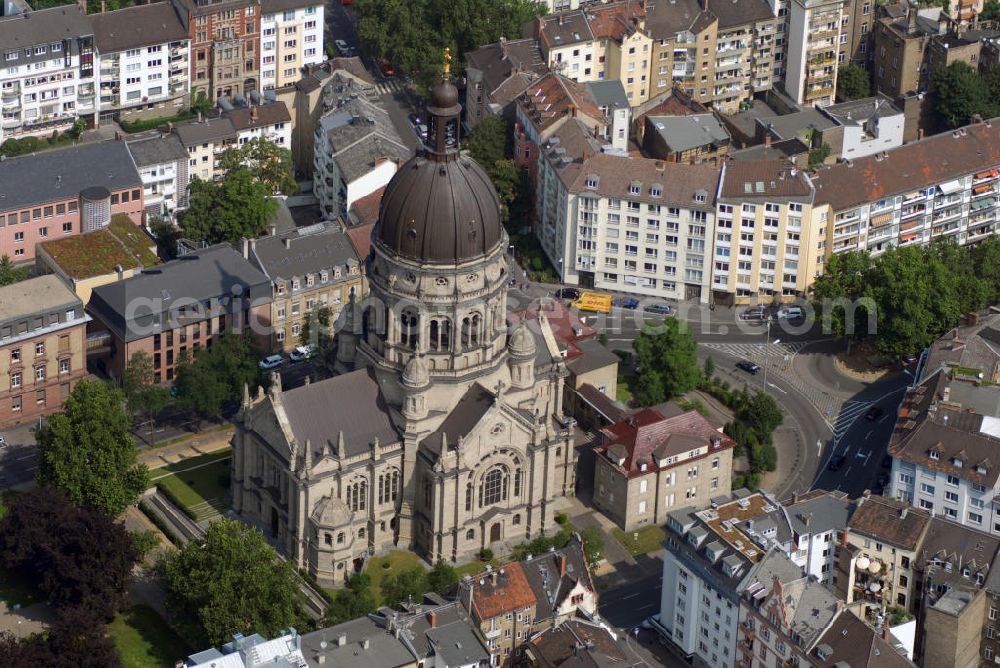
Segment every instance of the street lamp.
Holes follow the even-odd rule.
[[[768,320],[766,326],[766,340],[764,348],[763,363],[764,370],[763,383],[763,390],[766,395],[767,392],[767,382],[768,360],[769,355],[767,350],[771,342],[770,337],[771,320]],[[774,343],[776,344],[780,343],[780,339],[775,339]]]

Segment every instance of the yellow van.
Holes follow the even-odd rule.
[[[610,294],[594,292],[583,292],[579,298],[570,303],[571,307],[582,311],[606,313],[611,313],[612,297]]]

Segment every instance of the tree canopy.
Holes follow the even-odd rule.
[[[264,232],[267,222],[277,212],[278,204],[272,197],[269,186],[260,180],[246,167],[229,170],[220,181],[206,181],[195,178],[190,183],[189,208],[180,214],[179,219],[186,237],[196,241],[204,241],[210,244],[223,242],[236,243],[245,238],[256,238]]]
[[[839,66],[837,73],[837,97],[842,101],[864,98],[870,96],[870,79],[868,71],[858,65],[849,62]]]
[[[333,626],[366,615],[376,610],[377,602],[371,590],[371,576],[365,573],[360,573],[352,576],[344,589],[338,590],[334,596],[324,618],[324,625]]]
[[[259,530],[226,518],[210,525],[204,538],[190,542],[177,551],[165,552],[156,565],[167,593],[167,609],[194,646],[218,645],[231,639],[233,633],[259,633],[266,637],[274,637],[280,630],[296,624],[302,619],[300,583],[299,577],[289,562],[279,558]]]
[[[39,459],[37,478],[40,485],[50,485],[64,492],[72,503],[91,507],[110,516],[117,516],[148,487],[148,473],[145,466],[137,463],[135,442],[129,429],[130,419],[125,410],[125,400],[122,391],[107,382],[82,380],[73,389],[66,401],[62,412],[49,416],[46,427],[38,433]]]
[[[980,114],[984,118],[991,118],[1000,114],[1000,72],[996,72],[984,77],[975,69],[964,61],[958,60],[934,72],[932,79],[932,88],[934,96],[934,106],[942,126],[947,129],[951,129],[969,124],[973,114]]]
[[[113,641],[98,620],[84,612],[66,611],[43,633],[33,634],[25,638],[18,638],[10,632],[0,632],[0,653],[5,666],[44,666],[48,668],[118,668],[124,664]]]
[[[16,267],[7,254],[3,254],[0,258],[0,287],[9,285],[27,279],[29,274],[28,269],[24,267]]]
[[[257,180],[267,185],[273,194],[295,195],[299,189],[294,173],[291,151],[263,137],[256,137],[240,146],[232,147],[223,152],[220,162],[222,168],[228,172],[244,168]]]
[[[529,197],[529,184],[526,170],[517,166],[510,157],[512,148],[512,127],[502,116],[490,116],[483,118],[463,141],[463,147],[469,150],[472,157],[480,164],[490,177],[500,199],[503,221],[520,220],[525,217],[530,206]]]
[[[124,393],[127,407],[134,417],[142,417],[150,422],[150,438],[154,435],[155,419],[169,401],[169,394],[167,389],[159,384],[152,357],[146,351],[136,351],[132,356],[127,364],[122,377],[122,389]]]
[[[93,619],[107,622],[127,603],[133,568],[140,556],[130,532],[110,517],[97,510],[73,506],[63,493],[50,487],[41,487],[10,498],[8,511],[0,523],[0,562],[26,581],[35,583],[57,610],[78,609]]]
[[[461,56],[484,45],[498,41],[501,36],[512,38],[519,36],[522,24],[546,12],[543,5],[533,0],[355,0],[354,8],[359,18],[357,28],[360,41],[368,55],[376,59],[389,58],[399,70],[410,75],[417,83],[419,92],[424,93],[440,72],[443,61],[443,48],[448,47],[455,56]],[[461,64],[456,62],[456,69],[461,70]]]
[[[666,318],[662,325],[641,331],[634,340],[635,359],[641,371],[636,399],[644,406],[655,405],[684,393],[696,387],[701,376],[696,356],[696,345],[687,322],[674,318]]]
[[[216,338],[211,347],[199,346],[195,348],[193,358],[186,350],[178,360],[175,384],[178,405],[205,418],[211,419],[221,417],[224,403],[239,401],[245,384],[255,387],[261,380],[251,333],[247,331],[243,333],[228,331]]]
[[[904,354],[922,350],[956,324],[961,314],[980,309],[1000,299],[1000,238],[990,237],[975,246],[961,247],[944,239],[924,247],[891,248],[874,259],[860,251],[831,256],[824,273],[814,284],[817,310],[831,320],[833,333],[861,338],[876,334],[879,350],[889,354]],[[869,332],[867,325],[868,309],[874,309],[876,332]],[[848,311],[853,312],[854,325],[852,329]]]

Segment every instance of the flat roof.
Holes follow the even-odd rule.
[[[56,276],[51,274],[18,282],[0,288],[0,322],[5,322],[57,309],[81,306],[83,302]]]

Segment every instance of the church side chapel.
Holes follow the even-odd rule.
[[[475,161],[459,152],[461,105],[446,64],[444,76],[431,92],[428,144],[399,170],[386,188],[366,265],[371,295],[361,304],[352,299],[344,311],[338,333],[337,376],[283,392],[279,375],[269,391],[245,392],[233,440],[232,505],[244,520],[261,528],[287,557],[324,583],[340,584],[364,566],[366,556],[393,549],[413,550],[429,561],[468,561],[484,547],[503,548],[555,530],[553,500],[573,494],[575,483],[574,421],[562,413],[566,367],[544,314],[509,329],[506,318],[508,269],[504,254],[508,239],[501,223],[500,204],[489,177]]]

